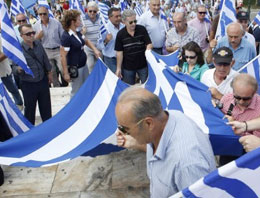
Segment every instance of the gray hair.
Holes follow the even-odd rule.
[[[231,28],[233,26],[239,26],[239,28],[241,32],[241,33],[245,33],[244,32],[243,26],[239,23],[237,22],[233,22],[229,24],[228,23],[227,30]]]
[[[258,84],[256,79],[252,76],[248,74],[243,73],[238,75],[232,80],[231,85],[231,87],[234,88],[234,85],[237,81],[240,84],[242,84],[246,86],[251,86],[254,90],[255,94],[257,92],[258,88]]]
[[[127,9],[123,11],[122,16],[122,21],[124,21],[125,22],[127,17],[136,16],[136,14],[133,10]]]
[[[90,1],[89,3],[88,1],[87,8],[92,7],[97,8],[95,9],[99,10],[97,3],[94,1]]]
[[[160,120],[160,116],[163,111],[163,109],[160,100],[158,96],[139,86],[134,85],[124,90],[121,94],[118,99],[118,103],[130,102],[132,105],[132,111],[136,122],[137,122],[144,118],[149,116],[152,117],[158,117]]]
[[[201,4],[197,6],[197,12],[199,8],[205,8],[207,10],[205,5]]]

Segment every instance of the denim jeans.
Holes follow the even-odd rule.
[[[110,57],[112,58],[104,56],[103,55],[104,59],[104,62],[113,73],[117,72],[116,71],[116,57]]]
[[[123,78],[122,80],[127,83],[131,85],[134,85],[135,83],[136,75],[137,73],[140,79],[142,84],[145,82],[148,76],[148,67],[145,67],[145,68],[134,70],[129,70],[123,69],[122,72]]]

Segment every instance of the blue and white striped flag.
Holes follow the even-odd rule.
[[[226,28],[228,25],[229,24],[236,21],[237,20],[236,18],[235,1],[233,0],[222,0],[224,1],[223,4],[220,15],[220,17],[219,21],[215,38],[218,39],[226,35]]]
[[[32,75],[33,77],[33,74],[30,68],[28,67],[24,56],[22,50],[20,43],[17,39],[14,29],[8,14],[7,12],[7,8],[3,0],[0,0],[0,9],[1,29],[1,35],[3,51],[4,54],[15,63],[21,67],[26,73]]]
[[[10,11],[11,15],[15,17],[17,14],[22,13],[26,16],[27,15],[25,11],[24,7],[20,1],[21,0],[12,0],[11,3],[10,7]]]
[[[85,11],[82,5],[79,1],[80,0],[69,0],[70,9],[72,9],[77,10],[81,12],[81,16],[82,20],[86,18],[85,13]]]
[[[47,0],[38,0],[38,4],[40,8],[42,6],[48,9],[49,17],[54,18],[54,15],[50,8],[49,4],[48,4]]]
[[[143,11],[141,5],[142,4],[139,4],[135,6],[134,10],[136,14],[136,15],[140,17],[143,13]]]
[[[108,21],[108,9],[109,11],[110,7],[104,3],[100,2],[98,2],[99,9],[101,18],[105,19],[104,20],[103,22],[106,24]]]
[[[170,198],[180,198],[184,197],[189,198],[198,198],[196,197],[205,198],[242,198],[259,198],[260,196],[259,177],[260,179],[260,148],[259,148],[244,155],[238,159],[226,165],[221,167],[204,177],[199,180],[195,183]]]
[[[124,10],[129,8],[128,4],[126,0],[120,0],[120,3],[119,1],[121,12],[125,11]]]
[[[260,27],[260,10],[256,16],[255,16],[254,20]]]
[[[0,110],[11,132],[13,136],[16,136],[25,132],[32,128],[33,126],[22,114],[21,112],[16,106],[11,99],[6,91],[1,79],[0,80]]]

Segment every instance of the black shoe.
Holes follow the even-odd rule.
[[[4,174],[2,168],[0,166],[0,186],[3,185],[4,181]]]

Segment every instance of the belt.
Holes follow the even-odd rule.
[[[61,48],[59,47],[56,47],[52,48],[44,48],[48,50],[53,50]]]

